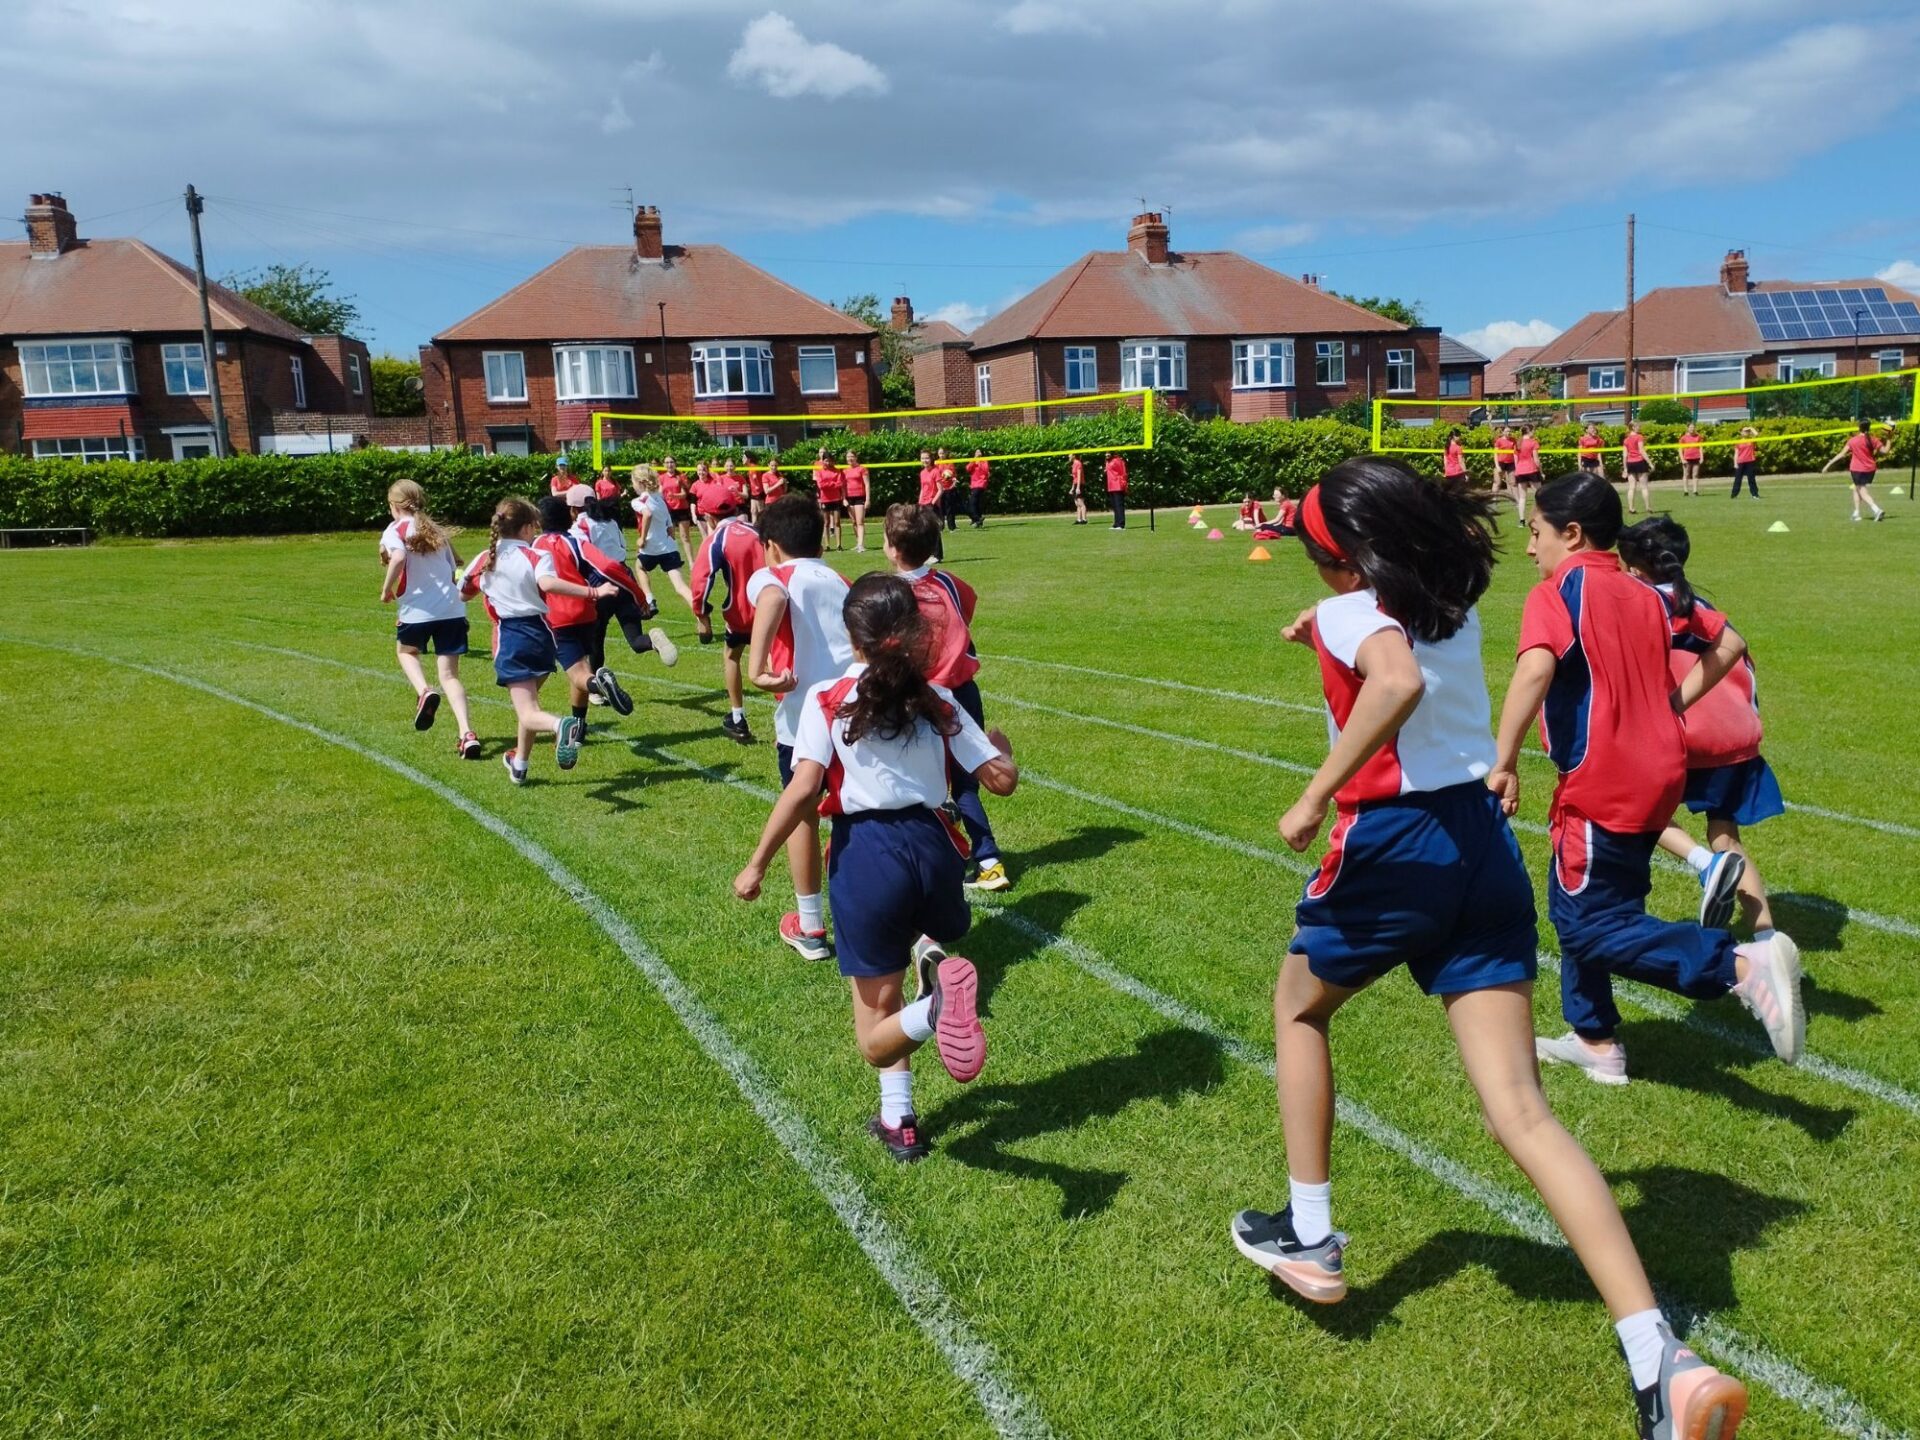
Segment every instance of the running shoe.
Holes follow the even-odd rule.
[[[755,743],[744,714],[737,721],[730,716],[723,720],[721,728],[726,735],[742,745],[750,745]]]
[[[799,915],[794,911],[783,914],[779,923],[779,935],[781,940],[805,959],[813,961],[821,961],[831,958],[834,952],[826,931],[808,932],[802,928]]]
[[[979,866],[975,876],[966,882],[966,888],[992,892],[1003,891],[1010,888],[1011,882],[1004,865],[999,859],[984,862]]]
[[[511,782],[517,786],[522,786],[527,782],[528,772],[527,766],[516,764],[516,750],[510,749],[504,753],[502,758]]]
[[[1572,1031],[1558,1038],[1536,1037],[1536,1056],[1538,1060],[1571,1065],[1583,1071],[1589,1079],[1604,1085],[1619,1086],[1627,1084],[1628,1080],[1624,1047],[1615,1041],[1607,1050],[1595,1051]]]
[[[1744,1419],[1747,1406],[1747,1392],[1744,1384],[1707,1364],[1677,1339],[1663,1323],[1660,1328],[1664,1343],[1658,1378],[1653,1385],[1635,1391],[1640,1440],[1732,1440]]]
[[[913,945],[911,951],[912,968],[915,979],[915,993],[913,997],[916,1001],[926,995],[934,986],[934,968],[945,955],[943,947],[929,936],[923,935]]]
[[[600,694],[605,698],[605,702],[618,714],[624,716],[632,714],[634,706],[631,696],[623,689],[611,669],[603,665],[593,676],[590,684],[597,682]]]
[[[659,613],[659,608],[657,601],[649,600],[641,610],[641,619],[650,620],[657,617]]]
[[[963,957],[942,955],[933,966],[932,1001],[929,1013],[935,1047],[944,1067],[955,1081],[964,1084],[976,1078],[983,1068],[988,1045],[978,1017],[978,978],[974,965]]]
[[[1805,1014],[1801,996],[1802,973],[1797,946],[1787,935],[1775,930],[1767,939],[1737,947],[1749,964],[1747,979],[1735,984],[1733,992],[1764,1027],[1778,1057],[1788,1064],[1798,1064],[1804,1045]]]
[[[1235,1249],[1307,1300],[1329,1305],[1344,1299],[1347,1292],[1342,1260],[1348,1235],[1335,1231],[1317,1245],[1302,1245],[1294,1231],[1290,1206],[1274,1214],[1245,1209],[1234,1216],[1229,1229]]]
[[[869,1122],[867,1132],[882,1143],[895,1160],[906,1163],[923,1159],[930,1151],[930,1145],[919,1128],[917,1117],[910,1112],[903,1116],[898,1126],[888,1126],[877,1113]]]
[[[1699,925],[1709,929],[1725,929],[1730,922],[1737,897],[1738,885],[1746,867],[1745,857],[1735,851],[1723,851],[1714,854],[1699,877],[1703,892],[1699,909]]]
[[[679,657],[678,647],[662,628],[656,627],[648,632],[648,637],[663,666],[671,668],[676,665]]]
[[[1883,522],[1886,517],[1886,513],[1883,509],[1874,513],[1873,519],[1875,523]]]
[[[584,730],[583,722],[579,718],[570,715],[560,718],[556,732],[555,757],[557,765],[563,770],[570,770],[577,763]]]
[[[432,727],[441,701],[441,695],[436,691],[430,689],[419,695],[413,727],[418,731],[426,731]]]
[[[475,760],[483,759],[483,748],[478,736],[469,731],[462,734],[456,746],[457,753],[462,759]]]
[[[597,677],[590,677],[588,684],[588,702],[590,706],[604,706],[609,703],[605,695],[598,686]]]

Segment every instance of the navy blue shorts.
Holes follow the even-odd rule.
[[[494,660],[497,685],[506,686],[519,682],[544,680],[556,667],[556,655],[553,634],[544,619],[536,616],[502,618],[499,623],[498,642]]]
[[[552,628],[555,652],[560,670],[569,669],[580,660],[589,660],[594,652],[597,626],[591,622],[577,625]]]
[[[793,777],[792,759],[793,755],[793,747],[787,744],[776,742],[777,762],[782,788],[790,784]]]
[[[1289,949],[1307,956],[1312,974],[1330,984],[1356,989],[1404,963],[1424,993],[1440,995],[1481,990],[1534,978],[1537,952],[1533,890],[1514,836],[1493,794],[1481,783],[1472,782],[1368,804],[1338,817],[1319,871],[1310,880],[1295,913],[1298,931]]]
[[[948,832],[931,810],[917,806],[904,810],[868,811],[832,817],[827,880],[839,970],[843,976],[877,977],[898,974],[908,967],[912,945],[924,933],[945,944],[959,940],[969,930],[971,917],[964,890],[965,865]]]
[[[1689,812],[1706,814],[1711,819],[1729,820],[1745,828],[1785,813],[1786,807],[1777,779],[1764,758],[1755,758],[1730,765],[1687,770],[1684,800]]]
[[[469,647],[469,620],[464,616],[440,620],[419,622],[401,622],[396,627],[397,645],[424,652],[431,647],[433,653],[444,656],[465,654]]]
[[[663,569],[670,572],[682,569],[682,557],[679,549],[659,553],[641,552],[638,557],[641,570],[649,573],[657,569]]]

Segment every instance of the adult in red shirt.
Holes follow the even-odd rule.
[[[548,478],[549,491],[551,495],[564,496],[576,482],[571,472],[569,458],[564,454],[557,457],[554,462],[554,469]]]
[[[1651,463],[1646,450],[1646,442],[1640,431],[1638,421],[1630,421],[1623,439],[1623,465],[1626,495],[1626,514],[1637,514],[1636,495],[1645,502],[1648,513],[1652,510],[1650,488]]]
[[[681,546],[686,557],[686,564],[691,565],[693,549],[696,542],[692,503],[685,475],[677,470],[674,457],[667,454],[662,461],[662,466],[657,475],[659,494],[668,511],[670,532]]]
[[[1652,854],[1685,789],[1686,745],[1680,717],[1740,661],[1745,645],[1727,628],[1676,688],[1669,669],[1670,616],[1659,592],[1624,572],[1613,549],[1623,523],[1619,495],[1602,478],[1577,473],[1542,488],[1527,547],[1542,576],[1523,610],[1516,668],[1500,718],[1495,766],[1486,779],[1510,816],[1518,806],[1518,751],[1537,715],[1543,744],[1560,774],[1550,809],[1549,915],[1561,942],[1562,1009],[1571,1033],[1535,1044],[1540,1059],[1574,1065],[1601,1084],[1626,1083],[1626,1056],[1615,1037],[1619,1022],[1610,984],[1615,973],[1700,1000],[1735,992],[1761,1022],[1779,1058],[1797,1064],[1805,1038],[1797,947],[1781,933],[1738,947],[1726,931],[1657,919],[1646,912]]]
[[[1522,523],[1526,521],[1528,496],[1541,479],[1540,463],[1538,457],[1539,443],[1531,425],[1524,425],[1514,445],[1514,466],[1513,479],[1517,518]]]
[[[1759,498],[1757,483],[1757,428],[1745,425],[1738,433],[1739,438],[1733,449],[1733,463],[1734,473],[1730,499],[1739,497],[1743,479],[1754,498]]]
[[[972,459],[966,466],[969,478],[969,510],[972,529],[983,528],[984,522],[983,508],[990,479],[990,465],[982,450],[976,448]]]
[[[944,446],[935,452],[936,477],[939,491],[937,504],[947,531],[956,530],[959,501],[957,471]]]
[[[1883,520],[1885,513],[1871,497],[1870,488],[1877,475],[1877,458],[1886,448],[1886,442],[1872,433],[1872,422],[1864,419],[1859,422],[1858,433],[1849,437],[1839,453],[1823,467],[1823,471],[1831,469],[1843,460],[1847,460],[1853,489],[1852,520],[1858,522],[1861,518],[1861,507],[1863,502],[1871,509],[1875,523]],[[1889,422],[1885,427],[1889,433],[1894,429]]]
[[[743,506],[750,520],[757,523],[764,501],[764,474],[750,450],[743,455],[744,473],[742,484],[742,498]]]
[[[854,521],[856,532],[856,553],[864,553],[864,529],[869,497],[868,471],[852,448],[845,452],[844,478],[847,507]]]
[[[1075,512],[1074,525],[1084,525],[1088,524],[1084,487],[1084,465],[1080,456],[1075,454],[1070,457],[1070,497],[1073,503]]]
[[[779,470],[777,456],[770,456],[761,479],[761,492],[762,508],[773,503],[787,493],[787,483],[784,474]]]
[[[1126,498],[1128,486],[1128,473],[1125,458],[1110,452],[1105,456],[1104,467],[1106,489],[1113,516],[1112,530],[1124,530],[1126,526]]]
[[[943,490],[940,467],[929,450],[923,449],[920,453],[920,461],[918,503],[923,507],[932,510],[937,522],[941,519],[943,504]],[[943,543],[936,548],[935,559],[940,561],[944,558]]]
[[[823,446],[818,451],[813,473],[817,499],[824,514],[826,527],[825,539],[834,549],[844,549],[841,521],[846,513],[846,482],[844,473],[834,463],[829,451]]]

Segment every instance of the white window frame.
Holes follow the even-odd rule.
[[[483,351],[483,378],[489,404],[526,404],[528,399],[524,351]],[[506,372],[509,360],[517,370],[517,392],[508,382],[510,378]],[[498,362],[500,385],[496,391],[496,362]]]
[[[798,346],[798,372],[800,380],[800,390],[803,395],[835,396],[839,394],[837,347],[830,345]],[[806,382],[807,363],[811,359],[817,362],[824,358],[831,372],[831,384],[824,388],[810,387]]]
[[[1346,382],[1347,343],[1343,340],[1323,340],[1315,341],[1315,385],[1327,387],[1344,387]]]
[[[1714,390],[1736,390],[1745,388],[1747,381],[1746,356],[1737,354],[1699,355],[1680,357],[1676,367],[1676,393],[1691,393]],[[1724,379],[1706,383],[1696,384],[1693,377],[1696,369],[1704,371],[1727,371],[1730,367],[1738,371],[1732,383],[1724,383]]]
[[[556,343],[552,348],[557,401],[562,403],[606,399],[633,399],[637,393],[633,346],[592,342]]]
[[[1064,351],[1064,366],[1066,390],[1069,395],[1098,393],[1098,375],[1097,346],[1084,346],[1065,346]]]
[[[294,408],[300,410],[308,409],[308,398],[302,357],[296,355],[290,358],[294,397]]]
[[[144,438],[138,434],[129,436],[79,437],[36,439],[32,441],[34,459],[75,459],[84,464],[103,463],[114,460],[142,460],[146,459]]]
[[[209,394],[208,377],[203,344],[199,342],[166,343],[160,346],[165,390],[168,395],[195,396]],[[195,365],[200,371],[200,382],[197,387],[193,383],[192,369]],[[181,385],[174,384],[176,366],[179,371]]]
[[[1265,337],[1234,341],[1231,346],[1232,368],[1232,388],[1237,391],[1291,388],[1295,378],[1295,348],[1293,339],[1280,337]]]
[[[1898,348],[1888,348],[1874,352],[1878,373],[1885,373],[1902,369],[1903,351]]]
[[[364,377],[360,358],[357,353],[349,353],[345,356],[351,390],[354,395],[362,395],[364,391]]]
[[[214,429],[210,426],[178,426],[166,428],[164,432],[169,440],[173,460],[183,460],[194,458],[183,453],[187,448],[204,447],[209,458],[215,454]]]
[[[24,397],[32,398],[133,395],[138,393],[131,341],[123,337],[86,337],[82,338],[56,338],[18,343]],[[74,350],[84,348],[87,352],[84,361],[94,380],[88,389],[76,385]],[[101,367],[111,365],[116,383],[103,386],[99,383]],[[58,388],[53,379],[56,365],[64,370],[68,388]]]
[[[1389,394],[1412,394],[1416,388],[1416,375],[1417,353],[1413,348],[1391,348],[1386,350],[1386,389]],[[1405,383],[1399,386],[1394,383],[1396,370],[1403,367],[1405,372]]]
[[[1837,378],[1837,352],[1791,353],[1781,355],[1777,366],[1779,382],[1786,383],[1806,379]]]
[[[975,386],[976,404],[984,406],[992,404],[991,363],[981,363],[976,365],[975,378]]]
[[[772,346],[769,342],[754,340],[704,342],[691,348],[695,398],[724,398],[736,396],[771,396],[773,392]],[[733,370],[739,366],[739,385],[735,387]]]
[[[1184,341],[1156,339],[1124,340],[1121,345],[1121,388],[1125,390],[1146,389],[1183,392],[1187,389],[1187,347]]]
[[[1626,389],[1625,370],[1624,363],[1615,365],[1590,365],[1587,372],[1588,394],[1603,394],[1624,393]],[[1612,383],[1600,383],[1598,376],[1616,377]]]
[[[780,448],[778,437],[770,432],[752,432],[742,435],[716,436],[714,442],[719,448],[768,452],[772,456],[777,456]],[[741,476],[744,472],[736,472],[736,476]],[[719,474],[716,466],[714,473]]]

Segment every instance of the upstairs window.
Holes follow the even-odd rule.
[[[560,402],[609,398],[632,398],[636,395],[633,350],[628,346],[585,346],[554,347],[556,394]]]
[[[981,364],[976,367],[976,404],[985,406],[992,403],[990,364]]]
[[[524,403],[528,399],[523,352],[483,352],[487,401],[494,403]]]
[[[1589,366],[1588,371],[1588,389],[1590,393],[1625,392],[1625,372],[1623,364],[1613,366]]]
[[[1091,346],[1067,346],[1065,350],[1065,377],[1066,389],[1069,394],[1087,394],[1096,393],[1098,388],[1096,348]]]
[[[307,409],[308,401],[303,362],[300,356],[290,357],[294,405],[296,409]]]
[[[772,346],[764,342],[738,342],[734,343],[712,343],[693,347],[693,363],[696,397],[744,396],[770,396],[773,392]]]
[[[346,363],[350,387],[353,394],[360,395],[364,393],[364,385],[361,361],[357,354],[349,353],[346,357]]]
[[[23,392],[28,397],[131,395],[137,393],[131,343],[125,339],[27,342],[18,346],[22,364]]]
[[[1415,387],[1415,352],[1411,349],[1387,349],[1386,354],[1386,373],[1387,389],[1389,393],[1412,392]]]
[[[801,393],[809,395],[838,395],[838,364],[834,346],[800,346],[798,352],[799,376]]]
[[[171,395],[204,395],[208,393],[208,380],[202,343],[162,344],[161,349],[166,392]]]
[[[1322,386],[1344,386],[1346,382],[1346,342],[1339,340],[1321,340],[1315,342],[1315,383]]]

